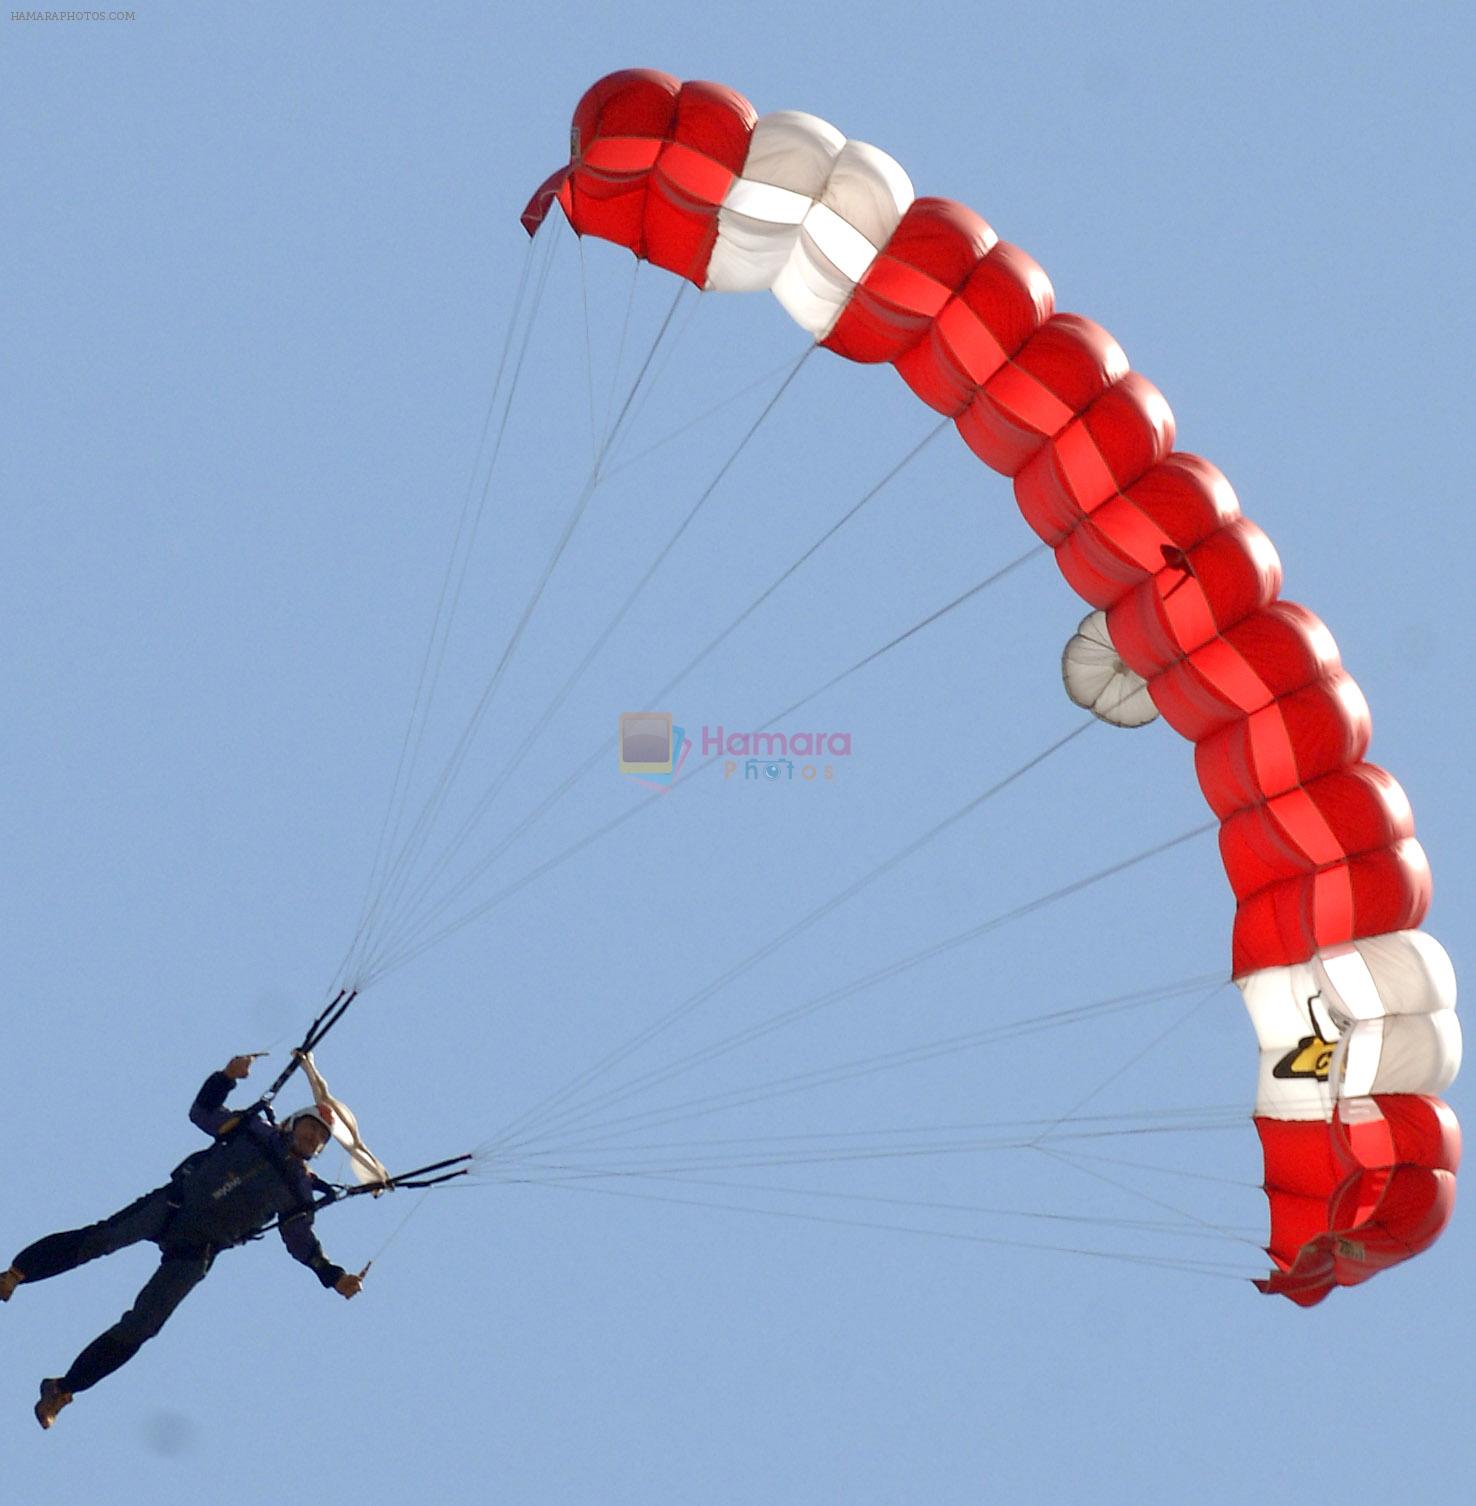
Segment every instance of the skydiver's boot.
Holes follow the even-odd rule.
[[[73,1401],[72,1393],[64,1389],[60,1380],[55,1378],[42,1379],[40,1387],[40,1398],[34,1408],[35,1417],[43,1430],[48,1430],[53,1426],[60,1411]]]
[[[0,1302],[8,1302],[16,1288],[24,1279],[22,1273],[13,1266],[0,1275]]]

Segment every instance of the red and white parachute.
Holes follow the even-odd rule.
[[[891,363],[922,401],[953,420],[966,443],[990,467],[1011,477],[1024,519],[1053,550],[1064,578],[1094,610],[1068,649],[1064,669],[1073,699],[1126,726],[1160,716],[1194,745],[1198,783],[1220,823],[1220,854],[1236,897],[1232,969],[1261,1044],[1256,1123],[1264,1146],[1273,1273],[1259,1285],[1306,1305],[1429,1247],[1450,1218],[1459,1150],[1458,1121],[1440,1097],[1460,1065],[1453,968],[1439,943],[1418,928],[1429,904],[1430,874],[1403,790],[1385,770],[1367,761],[1369,709],[1322,621],[1281,594],[1282,568],[1269,538],[1242,513],[1227,479],[1204,458],[1175,450],[1170,406],[1104,328],[1079,315],[1057,313],[1046,272],[967,207],[945,198],[919,197],[896,160],[811,115],[787,110],[760,117],[735,90],[640,69],[609,74],[586,93],[573,115],[570,161],[537,190],[522,219],[531,234],[556,203],[576,232],[613,242],[709,291],[769,290],[819,345],[859,363]]]

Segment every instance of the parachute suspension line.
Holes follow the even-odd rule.
[[[945,418],[931,430],[894,465],[849,509],[832,524],[805,550],[798,556],[695,656],[690,660],[648,700],[648,704],[659,704],[695,669],[709,657],[755,612],[829,542],[929,446],[934,439],[952,422]],[[608,741],[602,751],[611,747]]]
[[[950,422],[944,419],[915,445],[849,509],[798,556],[734,618],[660,688],[646,698],[645,704],[660,704],[774,594],[929,446]],[[577,670],[528,733],[512,759],[478,803],[442,860],[421,885],[409,906],[412,915],[469,835],[470,827],[479,820],[518,768],[571,690],[581,670]],[[401,944],[412,943],[450,908],[494,864],[511,841],[504,838],[405,929]],[[569,788],[603,760],[614,747],[614,738],[605,738],[545,804],[538,808],[538,815],[556,803]]]
[[[697,415],[681,424],[633,455],[608,468],[603,474],[604,479],[609,480],[632,468],[726,409],[741,398],[766,385],[787,370],[793,358],[787,356],[783,361],[769,368]]]
[[[585,345],[585,369],[589,416],[592,474],[598,470],[602,446],[602,440],[596,415],[596,405],[594,389],[594,358],[589,306],[588,278],[583,236],[576,233],[576,241],[578,248],[581,299]]]
[[[415,914],[496,798],[609,641],[708,500],[782,398],[815,348],[811,344],[790,367],[787,375],[612,616],[529,729],[510,761],[505,765],[461,825],[448,847],[440,854],[405,906],[405,918],[385,939],[386,950],[410,944],[464,891],[464,883],[432,907],[428,917]]]
[[[810,700],[826,691],[935,623],[943,617],[1003,580],[1017,569],[1047,552],[1048,545],[1041,543],[1032,547],[973,586],[848,668],[839,675],[781,714],[776,720],[786,717]]]
[[[510,1124],[499,1139],[505,1140],[517,1133],[537,1127],[546,1128],[574,1114],[581,1118],[607,1104],[618,1101],[667,1070],[657,1069],[570,1109],[556,1111],[632,1054],[701,1007],[708,1000],[916,854],[1088,730],[1094,723],[1094,718],[1082,722],[853,881],[727,969],[621,1045],[605,1055]]]
[[[1048,546],[1038,543],[941,607],[760,724],[758,731],[765,731],[789,717],[820,696],[1002,580],[1028,562],[1043,555]],[[564,861],[663,796],[659,792],[594,832],[492,898],[404,954],[393,957],[374,973],[376,979],[408,962],[492,908],[547,869]],[[615,747],[614,738],[605,741],[558,787],[505,835],[493,850],[458,884],[456,892],[437,906],[435,914],[439,914],[525,832],[540,819],[581,778]],[[695,659],[649,699],[653,703],[661,700],[737,626],[746,614],[742,614]],[[722,755],[718,753],[674,781],[667,794],[718,762]],[[896,475],[901,466],[894,468],[880,485]],[[908,456],[909,460],[921,450],[921,444]],[[864,501],[875,495],[878,486]]]
[[[666,365],[680,344],[693,312],[691,306],[687,309],[675,339],[667,344],[666,337],[677,312],[683,305],[691,285],[684,280],[676,291],[655,336],[644,357],[635,378],[627,392],[613,424],[608,427],[596,471],[608,456],[612,448],[619,445],[624,434],[635,421],[646,398],[658,383]],[[649,383],[645,380],[659,354],[662,359]]]
[[[526,1130],[547,1134],[557,1126],[561,1134],[595,1112],[657,1083],[683,1073],[775,1029],[781,1028],[914,968],[921,963],[967,945],[1015,921],[1046,908],[1216,828],[1212,821],[1033,899],[852,980],[705,1049],[691,1053],[555,1116],[545,1112],[542,1103],[492,1143],[513,1150],[527,1143]],[[724,985],[729,976],[746,971],[752,960],[768,955],[788,939],[788,932],[735,967],[655,1025],[622,1050],[626,1054]],[[875,877],[874,871],[810,916],[823,914]],[[1065,744],[1070,738],[1062,740],[1009,777],[1015,778]],[[588,1079],[605,1070],[606,1058],[583,1075]],[[978,799],[943,823],[948,825],[979,803]],[[901,853],[882,866],[880,872],[900,861]],[[524,1133],[524,1139],[508,1144],[512,1133]],[[805,917],[796,927],[806,926],[812,917]],[[1004,788],[1008,780],[996,786],[990,794]],[[931,832],[912,847],[932,837]]]
[[[593,1142],[523,1153],[530,1157],[558,1154],[610,1156],[652,1152],[731,1150],[736,1147],[749,1147],[743,1154],[757,1154],[756,1148],[799,1145],[814,1141],[825,1154],[845,1147],[824,1142],[858,1142],[869,1135],[886,1144],[885,1137],[893,1137],[900,1146],[918,1135],[1013,1130],[1010,1139],[969,1142],[981,1148],[1032,1148],[1034,1135],[1024,1133],[1058,1121],[1045,1117],[1038,1118],[840,1130],[807,1131],[616,1144]],[[1158,1108],[1083,1116],[1067,1122],[1072,1127],[1058,1136],[1059,1142],[1153,1134],[1241,1129],[1245,1115],[1239,1104],[1166,1109]],[[500,1159],[487,1142],[472,1152],[478,1164],[497,1167]]]
[[[1165,1039],[1194,1017],[1230,984],[1223,978],[1206,991],[1192,1008],[1171,1022],[1130,1057],[1112,1070],[1066,1111],[1060,1122],[1068,1120],[1158,1047]],[[1208,1228],[1216,1228],[1231,1238],[1242,1239],[1219,1226],[1208,1223],[1183,1209],[1087,1166],[1077,1166],[1076,1170]],[[1047,1125],[1033,1141],[1032,1149],[1072,1165],[1068,1154],[1049,1143],[1059,1125]],[[1242,1240],[1258,1249],[1259,1245],[1253,1240]]]
[[[379,963],[366,977],[363,987],[376,983],[477,920],[649,808],[666,799],[720,760],[720,752],[675,779],[665,791],[656,791],[524,873],[520,877],[424,939]],[[1036,545],[927,617],[760,724],[757,731],[766,731],[831,689],[1003,579],[1025,563],[1043,555],[1047,546]],[[593,757],[529,813],[503,839],[493,859],[535,823],[593,764]]]
[[[790,363],[783,381],[654,559],[525,735],[510,761],[504,766],[410,898],[399,931],[386,940],[386,949],[409,943],[449,907],[485,869],[478,867],[431,907],[428,913],[417,918],[416,912],[467,841],[472,832],[638,600],[692,522],[786,392],[814,347],[809,345],[798,360]]]
[[[557,1174],[571,1178],[625,1177],[657,1173],[664,1175],[687,1174],[697,1171],[775,1169],[897,1161],[1009,1151],[1036,1152],[1037,1148],[1024,1136],[1007,1137],[954,1139],[937,1142],[883,1142],[853,1147],[833,1147],[783,1152],[761,1151],[715,1153],[697,1142],[681,1160],[669,1154],[657,1160],[628,1159],[615,1163],[573,1163],[539,1158],[500,1163],[493,1159],[484,1161],[505,1180]],[[1150,1126],[1092,1132],[1083,1138],[1152,1134],[1172,1134],[1243,1131],[1243,1115],[1232,1122]]]
[[[892,1141],[883,1140],[854,1147],[826,1146],[780,1153],[760,1140],[747,1152],[729,1148],[744,1142],[702,1141],[670,1145],[660,1161],[631,1158],[638,1153],[663,1149],[661,1145],[613,1147],[584,1153],[577,1168],[561,1160],[549,1160],[558,1152],[508,1159],[484,1156],[482,1163],[501,1176],[542,1175],[557,1171],[574,1175],[634,1174],[648,1170],[675,1171],[795,1168],[1016,1151],[1036,1152],[1029,1138],[1021,1136],[954,1139],[935,1142],[915,1140],[918,1131],[903,1131]],[[1118,1129],[1099,1129],[1068,1137],[1072,1140],[1215,1133],[1243,1134],[1244,1114],[1217,1122],[1141,1125]],[[1060,1152],[1084,1160],[1110,1160],[1073,1149]]]
[[[1089,1226],[1132,1233],[1172,1234],[1180,1237],[1217,1240],[1226,1237],[1216,1231],[1187,1228],[1179,1221],[1126,1218],[1122,1216],[1077,1214],[1041,1210],[899,1197],[876,1193],[847,1192],[833,1189],[791,1187],[782,1184],[737,1182],[680,1173],[585,1171],[579,1168],[557,1168],[564,1174],[556,1178],[498,1178],[500,1185],[628,1179],[672,1182],[695,1187],[709,1187],[771,1196],[775,1195],[994,1218],[1010,1218],[1048,1223]]]
[[[506,374],[531,265],[531,245],[504,342],[457,530],[439,594],[435,616],[420,667],[411,712],[402,743],[375,857],[361,921],[340,972],[353,968],[355,987],[364,972],[363,950],[377,919],[394,866],[390,861],[404,817],[451,634],[521,376],[557,247],[557,236],[550,236],[539,272],[492,447],[483,468],[488,432]],[[484,471],[478,490],[477,474]]]
[[[475,1156],[486,1168],[481,1180],[496,1185],[586,1185],[599,1181],[670,1181],[696,1185],[739,1187],[751,1193],[882,1204],[977,1215],[1099,1225],[1128,1232],[1167,1233],[1177,1238],[1226,1240],[1261,1250],[1254,1234],[1201,1220],[1187,1211],[1163,1204],[1175,1220],[1149,1220],[934,1202],[873,1194],[797,1188],[789,1184],[728,1184],[699,1173],[742,1170],[777,1170],[1036,1149],[1033,1136],[1016,1133],[1005,1138],[956,1138],[959,1131],[1031,1129],[1042,1120],[984,1125],[926,1126],[882,1132],[899,1138],[875,1142],[877,1130],[757,1137],[747,1140],[693,1142],[687,1145],[626,1146],[613,1152],[624,1156],[656,1150],[697,1152],[675,1162],[669,1154],[661,1162],[625,1160],[614,1166],[540,1161],[500,1163],[480,1151]],[[1185,1109],[1084,1117],[1077,1133],[1062,1138],[1074,1141],[1131,1135],[1242,1131],[1244,1115],[1238,1108],[1195,1110],[1203,1122],[1193,1123]],[[802,1142],[853,1140],[870,1135],[874,1144],[763,1152],[762,1148]],[[1112,1161],[1111,1157],[1095,1156],[1073,1144],[1071,1151],[1058,1147],[1060,1158]],[[939,1142],[917,1143],[916,1136],[943,1132],[955,1137]],[[1219,1183],[1223,1178],[1199,1177]],[[1231,1183],[1253,1189],[1255,1184]]]
[[[1051,1146],[1037,1145],[1032,1148],[1066,1166],[1117,1190],[1171,1213],[1201,1230],[1238,1244],[1244,1244],[1260,1252],[1263,1248],[1260,1242],[1229,1227],[1203,1218],[1186,1209],[1084,1164],[1078,1164],[1070,1152]]]
[[[1203,1172],[1110,1156],[1097,1152],[1089,1152],[1073,1147],[1071,1154],[1077,1161],[1093,1161],[1161,1175],[1193,1180],[1250,1191],[1265,1192],[1265,1181],[1248,1181],[1243,1178],[1231,1178]],[[1234,1128],[1242,1132],[1246,1115],[1242,1110],[1237,1113]]]
[[[684,309],[674,337],[663,349],[650,380],[638,393],[632,393],[633,403],[630,408],[628,421],[623,424],[619,433],[611,432],[609,441],[602,455],[601,481],[606,479],[605,463],[619,453],[630,433],[636,429],[654,392],[660,388],[677,351],[683,347],[689,331],[703,305],[703,300],[697,297],[687,302],[687,294],[692,285],[683,279],[676,295],[676,302]]]
[[[994,1138],[932,1143],[892,1144],[784,1155],[751,1153],[699,1154],[695,1148],[682,1157],[667,1156],[658,1160],[586,1161],[550,1160],[546,1158],[489,1164],[496,1180],[509,1181],[527,1177],[555,1177],[584,1180],[661,1175],[689,1175],[696,1172],[779,1171],[844,1166],[859,1168],[867,1165],[1022,1152],[1037,1153],[1027,1140],[1019,1138]],[[1166,1134],[1243,1133],[1243,1123],[1212,1125],[1165,1126],[1154,1129],[1126,1130],[1121,1134]],[[1062,1151],[1063,1158],[1073,1153]]]
[[[803,1172],[827,1174],[842,1171],[854,1176],[884,1174],[894,1182],[922,1169],[921,1162],[937,1165],[949,1161],[968,1178],[990,1179],[1004,1157],[1016,1158],[1030,1147],[1021,1139],[997,1139],[914,1146],[886,1146],[860,1152],[785,1158],[696,1157],[680,1160],[623,1162],[614,1166],[576,1161],[486,1166],[472,1185],[506,1185],[523,1181],[552,1182],[614,1182],[666,1178],[681,1179],[760,1172],[771,1190],[779,1192],[795,1191],[791,1176]],[[1161,1226],[1189,1238],[1229,1239],[1259,1249],[1257,1228],[1212,1225],[1203,1229],[1193,1215],[1146,1221],[1143,1226]],[[1182,1133],[1243,1133],[1243,1125],[1190,1126]],[[977,1210],[1004,1213],[1011,1209]],[[1041,1206],[1032,1210],[1041,1217]]]
[[[1069,1027],[1197,992],[1204,980],[1200,977],[1160,988],[1045,1013],[1025,1016],[977,1031],[794,1074],[630,1115],[576,1132],[608,1138],[637,1131],[644,1132],[671,1124],[851,1080],[1061,1028]],[[873,981],[888,981],[904,967],[913,965],[909,958],[886,969],[886,978],[869,975],[768,1019],[695,1056],[702,1061],[748,1043],[872,985]],[[590,1151],[601,1145],[599,1139],[555,1147],[557,1153]]]
[[[607,394],[601,432],[608,435],[614,409],[614,405],[634,308],[636,290],[643,262],[640,258],[632,255],[632,270],[618,345]]]
[[[1210,987],[1189,1011],[1169,1023],[1166,1027],[1126,1060],[1111,1070],[1062,1114],[1058,1122],[1066,1122],[1158,1047],[1165,1039],[1198,1013],[1223,990],[1231,985],[1229,979],[1220,978]],[[1042,1146],[1052,1135],[1054,1126],[1047,1126],[1036,1139],[1037,1146]],[[1212,822],[1197,829],[1195,835],[1214,828],[1216,823]]]
[[[381,947],[383,933],[389,929],[408,880],[499,687],[501,680],[519,645],[530,620],[599,483],[593,470],[584,484],[560,536],[492,674],[394,864],[392,879],[386,886],[388,917],[380,924],[374,947]],[[678,290],[615,424],[618,431],[668,329],[687,285]],[[372,975],[374,952],[367,947],[360,970],[366,977]]]
[[[441,630],[456,563],[473,505],[477,480],[510,355],[524,307],[537,244],[536,237],[528,244],[477,446],[475,459],[469,476],[451,552],[439,592],[434,619],[419,668],[415,689],[360,909],[360,918],[348,949],[335,972],[335,986],[341,982],[369,922],[381,870],[391,839],[392,822],[401,803],[412,739],[422,715],[429,669]],[[545,237],[545,270],[550,257],[547,250],[554,237]],[[538,284],[540,296],[544,281],[540,277]]]
[[[815,1224],[938,1238],[958,1242],[1092,1258],[1241,1282],[1248,1278],[1240,1268],[1227,1263],[1190,1260],[1063,1245],[884,1222],[835,1217],[792,1210],[758,1208],[748,1205],[638,1191],[580,1182],[554,1181],[532,1181],[528,1184],[631,1199],[806,1222]]]
[[[500,663],[474,711],[437,785],[433,790],[399,861],[401,875],[391,902],[392,907],[397,902],[412,865],[429,836],[429,831],[470,748],[471,742],[494,696],[500,678],[535,607],[597,484],[591,473],[557,550],[548,563],[543,579],[529,603]],[[631,399],[644,378],[657,349],[664,338],[683,293],[685,285],[676,294],[622,410],[617,426],[629,411]]]

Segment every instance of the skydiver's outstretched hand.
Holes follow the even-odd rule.
[[[238,1081],[246,1078],[249,1074],[254,1059],[254,1055],[239,1055],[232,1058],[224,1069],[225,1075]]]
[[[333,1289],[347,1300],[351,1299],[360,1293],[363,1287],[363,1280],[361,1276],[353,1273],[346,1272],[338,1278]]]

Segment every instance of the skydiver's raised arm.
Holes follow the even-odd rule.
[[[210,1075],[197,1093],[189,1111],[190,1121],[208,1135],[218,1137],[234,1126],[239,1116],[223,1106],[237,1082],[249,1075],[252,1060],[251,1056],[237,1056],[232,1058],[225,1068]]]

